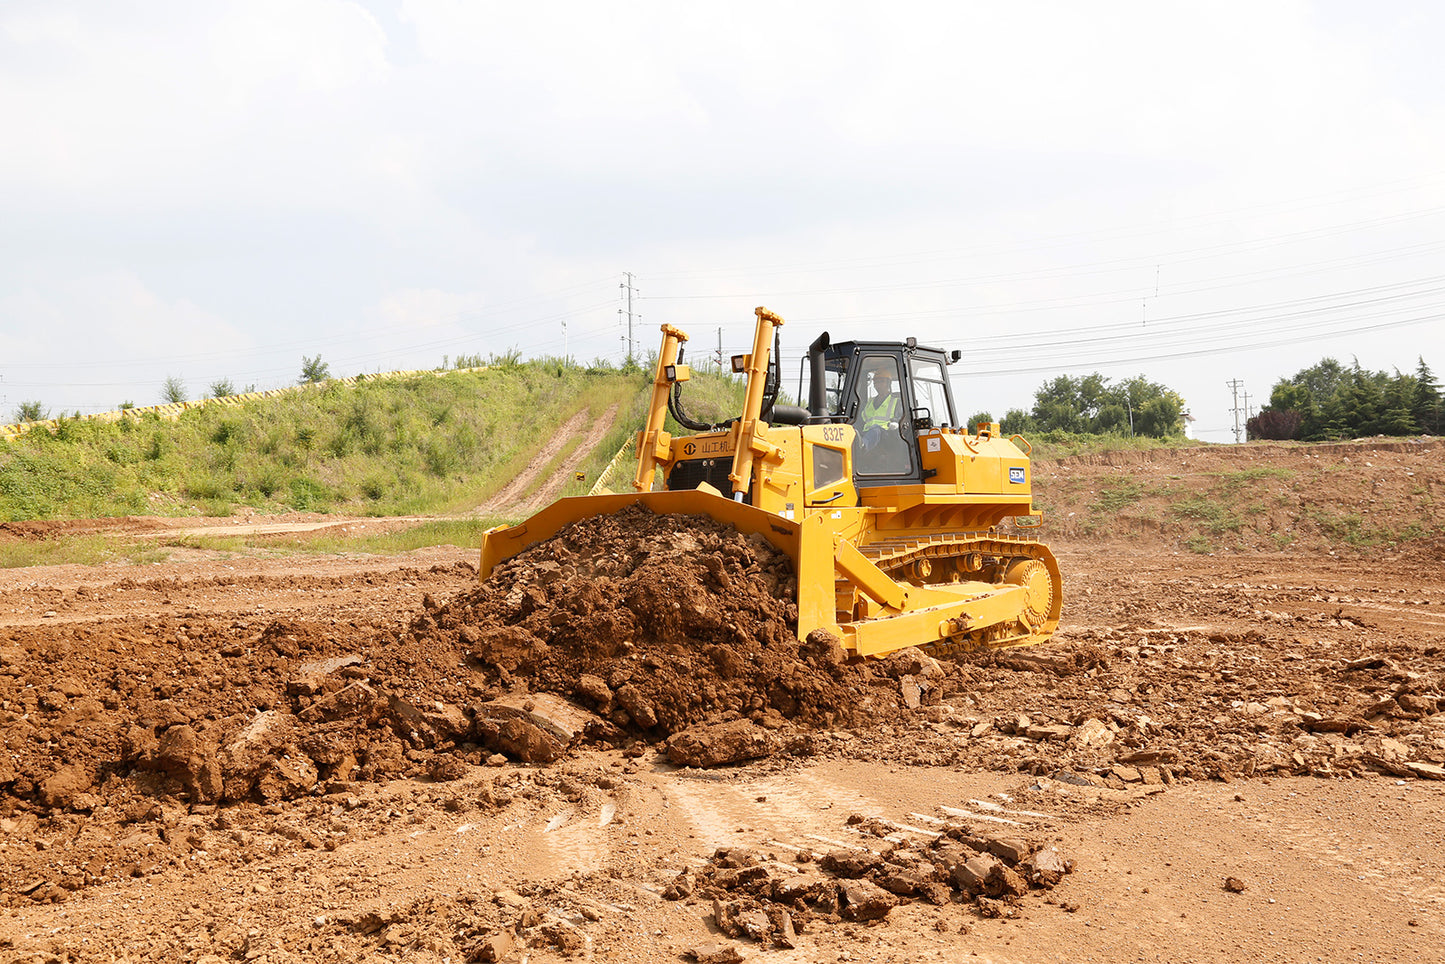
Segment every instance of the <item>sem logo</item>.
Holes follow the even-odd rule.
[[[1020,467],[1011,467],[1009,470],[1009,482],[1015,484],[1022,484],[1026,481],[1025,474],[1025,469]]]
[[[692,442],[687,442],[683,447],[684,454],[690,456],[696,452],[696,445]]]

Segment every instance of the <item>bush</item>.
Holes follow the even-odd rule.
[[[12,420],[17,423],[40,421],[44,420],[48,414],[40,401],[34,400],[20,403],[14,411]]]
[[[1252,417],[1246,422],[1247,438],[1251,440],[1292,440],[1300,437],[1304,417],[1300,412],[1292,410],[1271,410],[1267,409]]]
[[[188,396],[183,380],[175,376],[167,376],[162,385],[161,395],[164,402],[173,404],[185,402]]]
[[[322,357],[319,353],[314,359],[303,355],[301,372],[299,380],[300,384],[312,384],[322,382],[330,377],[329,364],[322,361]]]

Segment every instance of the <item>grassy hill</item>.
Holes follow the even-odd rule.
[[[332,381],[238,404],[197,406],[169,420],[148,411],[114,420],[71,418],[0,444],[0,522],[133,515],[226,516],[245,506],[260,512],[338,512],[372,516],[457,513],[477,508],[534,458],[561,458],[581,437],[564,437],[559,428],[583,412],[588,425],[612,412],[610,429],[579,468],[585,478],[564,488],[562,495],[584,492],[626,439],[642,427],[651,386],[648,373],[567,367],[551,362],[518,362],[477,370],[439,372],[351,384]],[[741,385],[730,379],[698,373],[687,389],[688,406],[700,417],[716,418],[741,408]]]
[[[556,442],[555,429],[583,409],[598,417],[616,405],[616,424],[598,452],[603,464],[642,416],[644,376],[527,364],[347,385],[333,382],[239,406],[198,406],[171,422],[148,413],[113,421],[64,419],[54,433],[40,428],[0,447],[0,520],[129,515],[228,515],[242,505],[266,512],[294,510],[378,515],[453,512],[475,506],[537,452]]]

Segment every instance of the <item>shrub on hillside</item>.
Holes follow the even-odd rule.
[[[1299,412],[1292,410],[1265,410],[1250,418],[1246,423],[1247,437],[1251,440],[1291,440],[1299,438],[1303,422],[1303,416]]]

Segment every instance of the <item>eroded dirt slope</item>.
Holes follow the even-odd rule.
[[[1445,540],[1445,440],[1427,437],[1416,439],[1381,439],[1323,445],[1272,443],[1111,452],[1040,461],[1035,466],[1035,489],[1054,537],[1128,543],[1153,550],[1168,548],[1203,554],[1210,552],[1388,553],[1404,549],[1421,539]]]

